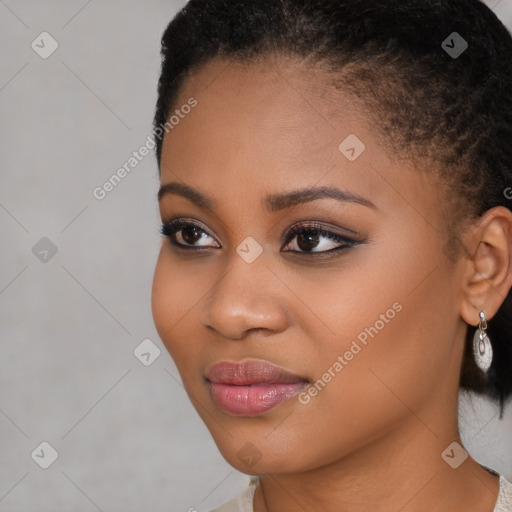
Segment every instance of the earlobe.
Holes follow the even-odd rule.
[[[461,315],[466,323],[475,326],[479,324],[479,312],[483,310],[488,320],[494,316],[507,296],[512,284],[512,212],[505,207],[495,207],[484,213],[468,230],[468,253],[461,263],[465,266],[463,273],[463,295],[461,307]]]

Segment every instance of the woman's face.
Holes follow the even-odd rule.
[[[186,80],[180,92],[172,127],[164,138],[161,165],[161,185],[178,184],[162,193],[159,205],[163,222],[176,218],[186,220],[163,240],[153,282],[152,308],[157,331],[177,366],[187,393],[225,458],[240,471],[253,474],[302,471],[329,464],[395,432],[430,432],[442,438],[446,431],[451,436],[465,328],[458,310],[458,267],[445,256],[439,189],[434,178],[408,164],[391,161],[372,123],[339,91],[323,89],[320,76],[291,62],[244,65],[216,59]],[[289,232],[300,224],[299,233]]]

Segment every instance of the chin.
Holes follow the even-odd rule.
[[[291,473],[304,471],[313,466],[305,459],[303,450],[298,450],[290,444],[290,440],[286,441],[276,437],[273,444],[266,436],[269,432],[265,429],[261,436],[247,435],[234,435],[230,437],[223,433],[221,439],[213,437],[216,445],[224,459],[237,470],[248,475],[260,475],[267,474],[272,475]]]
[[[233,467],[240,472],[249,475],[274,475],[299,472],[301,469],[296,467],[288,457],[277,457],[269,452],[262,452],[260,461],[250,460],[247,455],[240,459],[237,453],[230,452],[228,455],[221,452],[226,461]]]

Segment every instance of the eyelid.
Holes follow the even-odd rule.
[[[210,236],[212,236],[209,229],[200,221],[196,219],[184,216],[173,216],[169,218],[165,218],[162,222],[162,226],[168,226],[170,225],[174,227],[178,224],[192,225],[199,228]]]
[[[330,228],[316,221],[303,221],[296,224],[287,230],[281,250],[290,244],[299,234],[310,232],[318,233],[320,237],[330,240],[338,245],[330,249],[318,251],[303,251],[287,250],[282,252],[297,255],[313,255],[319,257],[328,255],[334,253],[341,252],[347,249],[363,242],[363,240],[359,240],[360,236],[356,237],[342,233],[337,229]],[[354,234],[356,233],[351,230],[344,230]]]
[[[283,235],[282,240],[283,242],[289,240],[290,236],[301,232],[310,230],[322,232],[326,235],[323,236],[333,235],[339,238],[343,238],[344,240],[356,242],[363,241],[363,237],[358,233],[348,228],[343,228],[332,224],[332,223],[315,220],[307,221],[298,221],[290,227]]]

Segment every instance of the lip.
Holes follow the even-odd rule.
[[[253,416],[262,414],[288,400],[299,393],[309,382],[307,378],[292,373],[280,367],[266,361],[246,360],[240,362],[222,361],[212,366],[206,373],[206,378],[209,384],[211,395],[216,404],[226,413],[237,416]]]

